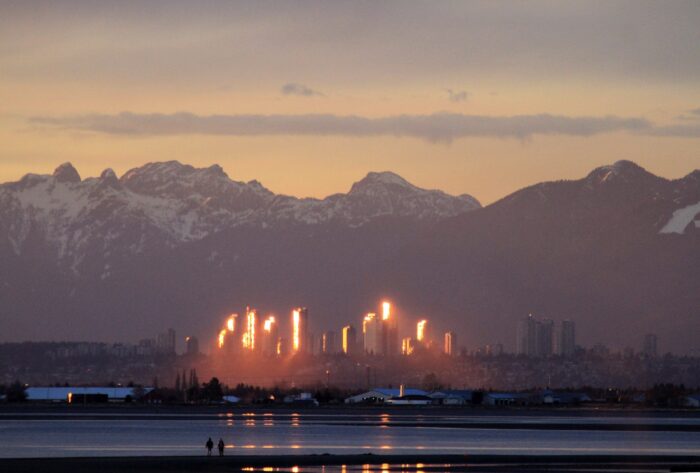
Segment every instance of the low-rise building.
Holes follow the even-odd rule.
[[[530,396],[529,394],[497,392],[484,393],[483,403],[484,405],[493,406],[502,406],[521,405],[526,404],[528,399]]]
[[[436,401],[437,404],[446,405],[460,405],[471,404],[473,400],[473,391],[469,390],[444,390],[440,391],[436,391],[427,395],[431,398]]]
[[[684,402],[685,406],[688,407],[696,408],[700,407],[700,394],[692,394],[694,395],[689,395],[685,397]]]
[[[345,399],[345,404],[368,403],[383,403],[389,399],[403,396],[418,395],[425,396],[428,394],[424,391],[419,389],[412,389],[408,388],[403,390],[403,394],[399,388],[376,388],[369,391]]]
[[[84,402],[99,401],[104,398],[109,402],[128,402],[139,399],[153,390],[151,387],[114,387],[106,386],[104,387],[28,387],[25,391],[28,401],[41,402],[62,402],[71,403],[79,401]]]

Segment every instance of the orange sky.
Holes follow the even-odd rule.
[[[471,194],[487,204],[521,187],[544,180],[581,177],[594,167],[621,159],[633,160],[655,173],[674,179],[700,167],[700,9],[698,2],[527,2],[446,2],[435,8],[428,2],[283,3],[271,2],[162,2],[112,4],[67,2],[59,7],[52,2],[21,2],[0,8],[0,181],[16,180],[27,172],[47,173],[62,162],[71,161],[84,176],[96,175],[108,166],[120,173],[146,162],[176,159],[199,167],[218,163],[236,180],[257,179],[276,193],[319,197],[346,190],[369,171],[393,170],[419,186]],[[186,125],[174,124],[180,111],[193,119]],[[211,115],[220,115],[225,123],[212,123]],[[130,112],[125,129],[123,112]]]

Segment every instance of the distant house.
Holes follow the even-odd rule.
[[[489,406],[501,406],[522,405],[527,403],[530,395],[521,393],[514,393],[490,392],[484,394],[483,404]]]
[[[684,400],[684,405],[687,407],[697,408],[700,407],[700,392],[699,394],[695,394],[686,396]]]
[[[406,406],[421,406],[430,405],[435,402],[432,398],[426,395],[412,394],[402,396],[389,398],[384,401],[385,405]]]
[[[234,395],[224,395],[222,398],[223,402],[227,404],[236,404],[240,402],[241,400],[242,399]]]
[[[312,407],[319,406],[319,402],[313,397],[312,393],[307,392],[303,392],[298,394],[292,394],[288,395],[283,398],[283,403],[292,405],[297,406],[305,406]]]
[[[376,404],[379,403],[383,403],[389,399],[400,397],[402,393],[400,389],[384,388],[376,388],[367,392],[346,398],[344,402],[347,404],[368,403]],[[423,396],[428,396],[425,391],[417,389],[407,389],[409,388],[403,390],[403,395],[406,396],[418,395]]]
[[[28,387],[25,391],[28,401],[41,402],[52,402],[56,403],[63,402],[69,403],[80,402],[102,402],[105,400],[108,402],[127,402],[139,399],[153,390],[153,388],[125,387],[108,387]]]
[[[556,392],[547,390],[542,393],[541,402],[546,405],[577,405],[582,403],[591,402],[592,400],[586,393],[562,392]]]
[[[436,391],[427,395],[431,398],[436,401],[437,404],[446,405],[460,405],[471,404],[473,401],[473,391],[469,390],[444,390],[440,391]]]

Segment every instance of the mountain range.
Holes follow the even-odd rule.
[[[370,173],[347,192],[322,199],[303,199],[275,194],[256,181],[234,182],[218,165],[199,169],[173,161],[143,165],[119,177],[108,168],[99,177],[82,179],[70,163],[59,166],[52,175],[27,174],[20,181],[0,184],[0,340],[92,339],[136,341],[173,326],[182,334],[196,334],[205,344],[211,342],[225,315],[251,305],[283,316],[295,305],[308,305],[313,331],[336,330],[349,322],[358,325],[364,312],[374,310],[381,297],[394,300],[406,334],[417,317],[427,317],[438,332],[453,328],[467,347],[499,342],[512,349],[517,320],[530,313],[545,318],[575,320],[580,343],[638,347],[645,332],[659,333],[661,349],[689,353],[700,348],[696,336],[700,329],[700,170],[674,181],[661,178],[626,160],[598,168],[579,180],[547,182],[525,188],[483,208],[474,197],[418,188],[392,172]]]

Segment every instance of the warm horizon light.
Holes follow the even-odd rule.
[[[394,171],[419,187],[473,195],[485,205],[535,182],[583,177],[593,168],[622,159],[632,160],[658,175],[676,179],[700,167],[700,62],[696,45],[700,6],[697,2],[639,2],[628,0],[597,3],[594,16],[586,2],[448,2],[437,8],[424,2],[314,3],[308,9],[295,3],[223,2],[175,2],[164,9],[159,2],[133,2],[114,8],[112,3],[97,0],[71,8],[59,3],[9,2],[0,19],[0,141],[0,182],[14,181],[29,173],[49,173],[62,162],[71,161],[83,176],[98,176],[108,166],[120,174],[148,162],[175,160],[198,167],[220,164],[234,181],[257,180],[275,193],[320,198],[346,191],[370,171]]]

